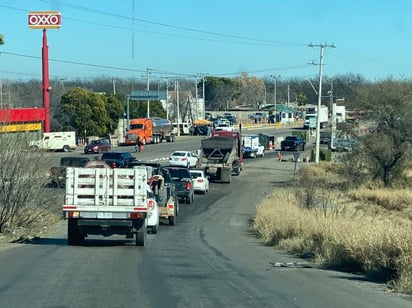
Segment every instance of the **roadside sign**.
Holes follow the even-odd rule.
[[[294,165],[295,163],[294,168],[294,175],[295,177],[296,173],[297,164],[300,154],[299,152],[295,152],[293,153]]]
[[[60,28],[61,24],[61,13],[57,11],[35,11],[33,12],[29,12],[28,19],[28,24],[29,28],[40,29],[44,29],[51,28],[53,29]]]
[[[294,162],[297,162],[299,158],[300,154],[299,152],[294,152],[293,155]]]
[[[60,28],[62,20],[62,17],[59,11],[42,11],[40,12],[29,12],[28,21],[29,28],[36,29],[45,29],[50,28],[55,29]]]
[[[132,91],[131,95],[128,97],[133,100],[166,100],[167,95],[166,94],[166,90],[134,90],[136,91]]]
[[[310,117],[309,120],[309,127],[311,128],[315,128],[317,127],[316,118],[317,117]]]

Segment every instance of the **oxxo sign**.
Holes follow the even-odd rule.
[[[61,13],[57,11],[42,11],[38,12],[29,12],[28,19],[28,26],[31,28],[42,28],[40,29],[52,28],[57,29],[55,28],[60,28],[61,24]]]

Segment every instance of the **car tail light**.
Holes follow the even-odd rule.
[[[192,183],[188,182],[186,184],[186,189],[189,190],[191,189],[191,184]]]
[[[154,200],[148,200],[148,206],[153,209],[154,207]]]
[[[173,209],[174,207],[174,205],[173,204],[169,204],[166,206],[170,209]]]
[[[202,179],[197,179],[197,182],[202,183],[205,181]]]
[[[188,159],[186,157],[182,157],[182,160],[185,161]]]

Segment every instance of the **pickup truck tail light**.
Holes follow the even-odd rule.
[[[133,219],[141,219],[143,218],[143,214],[140,212],[131,212],[130,214],[130,218]]]
[[[186,189],[189,190],[191,189],[191,184],[192,183],[188,182],[186,184]]]
[[[154,205],[154,200],[148,200],[148,207],[152,209],[153,209],[155,204]]]

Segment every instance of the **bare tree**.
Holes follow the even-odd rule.
[[[30,230],[33,227],[47,225],[47,220],[52,216],[57,214],[63,202],[62,192],[54,190],[51,195],[46,186],[48,180],[47,173],[48,169],[47,164],[48,158],[40,152],[34,152],[28,151],[28,141],[24,134],[9,134],[1,133],[0,138],[1,145],[0,153],[0,232],[14,231],[18,229]]]

